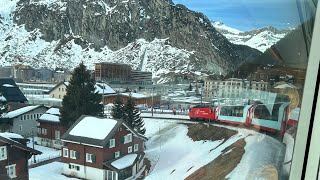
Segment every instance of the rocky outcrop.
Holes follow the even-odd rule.
[[[47,41],[59,41],[71,36],[83,38],[81,46],[89,46],[99,51],[106,46],[113,51],[123,48],[139,39],[144,39],[151,42],[155,39],[167,39],[166,44],[193,53],[192,57],[188,55],[190,66],[200,71],[219,72],[226,73],[235,69],[245,62],[253,59],[260,55],[260,52],[247,46],[235,45],[231,43],[213,27],[207,17],[202,14],[191,11],[180,5],[173,5],[172,1],[168,0],[150,0],[146,1],[142,0],[54,0],[50,1],[34,0],[19,0],[13,21],[19,25],[24,24],[28,31],[39,29],[42,34],[42,38]]]

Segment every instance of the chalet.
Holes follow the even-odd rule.
[[[144,142],[146,138],[135,131],[121,120],[109,119],[87,116],[83,115],[75,122],[61,138],[65,145],[62,149],[62,162],[64,163],[63,174],[80,178],[89,179],[118,180],[129,179],[134,177],[139,172],[143,171],[144,161]]]
[[[28,167],[28,159],[30,159],[32,155],[37,155],[41,154],[41,152],[30,148],[26,146],[27,139],[24,139],[21,135],[10,133],[0,133],[0,179],[3,180],[7,180],[11,179],[15,180],[28,180],[29,178]]]
[[[22,136],[26,137],[30,137],[34,130],[34,134],[36,134],[36,130],[38,123],[36,120],[44,113],[46,112],[48,108],[42,105],[39,105],[35,106],[28,106],[9,112],[6,114],[1,118],[0,119],[0,123],[1,127],[0,132],[11,132],[22,135]]]
[[[69,82],[61,82],[51,89],[49,92],[50,97],[54,98],[63,99],[67,92],[66,91],[67,87],[69,84]],[[115,94],[117,93],[111,88],[111,87],[104,83],[96,83],[95,86],[95,92],[102,95]]]
[[[61,149],[62,145],[62,141],[60,139],[62,135],[66,132],[67,128],[61,125],[60,120],[60,115],[59,108],[51,108],[48,110],[42,115],[40,117],[37,121],[39,122],[38,131],[38,142],[40,145],[54,148]]]

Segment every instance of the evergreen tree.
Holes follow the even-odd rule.
[[[122,100],[119,94],[120,93],[118,93],[113,106],[111,112],[112,117],[115,119],[123,119],[124,115],[123,116],[124,112],[124,105]]]
[[[192,91],[193,88],[192,87],[191,82],[188,89],[188,91]]]
[[[90,73],[86,68],[86,66],[81,62],[80,65],[74,69],[70,82],[66,89],[66,94],[63,99],[62,103],[62,107],[60,111],[61,115],[61,119],[60,120],[63,125],[69,127],[82,115],[103,116],[103,106],[101,103],[102,96],[95,92],[95,82]]]
[[[134,128],[134,113],[133,113],[135,108],[135,104],[132,98],[131,93],[130,93],[129,97],[124,107],[124,116],[123,118],[127,124],[133,128]]]
[[[124,109],[125,111],[125,116],[124,118],[125,122],[135,130],[141,134],[144,134],[145,132],[144,124],[143,120],[140,116],[140,112],[135,106],[135,104],[130,94],[129,98],[126,104]]]
[[[144,135],[146,130],[145,130],[144,126],[144,122],[142,118],[140,116],[140,112],[136,107],[133,113],[134,115],[134,120],[133,125],[134,123],[134,129],[139,133],[143,135]]]

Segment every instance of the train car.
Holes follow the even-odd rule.
[[[251,112],[251,116],[252,118],[249,123],[251,125],[258,129],[274,133],[278,133],[282,134],[285,132],[288,118],[289,103],[279,103],[277,104],[259,104],[254,106]]]
[[[208,120],[213,121],[215,118],[215,112],[214,108],[208,106],[198,105],[193,107],[192,107],[189,112],[189,116],[190,120]]]
[[[233,124],[249,124],[250,118],[250,111],[253,106],[254,105],[234,105],[232,106],[220,106],[217,108],[216,115],[216,121]]]

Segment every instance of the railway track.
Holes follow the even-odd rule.
[[[159,120],[157,119],[164,120],[171,120],[176,121],[180,123],[191,123],[195,124],[218,125],[222,127],[229,127],[240,128],[250,130],[264,134],[265,134],[278,140],[281,141],[283,136],[279,134],[267,132],[259,129],[254,128],[254,127],[242,125],[238,125],[223,123],[215,121],[209,121],[211,122],[205,121],[193,121],[189,119],[178,118],[174,118],[170,117],[171,118],[165,117],[156,117],[155,117],[146,116],[141,118],[144,118],[152,120]]]

